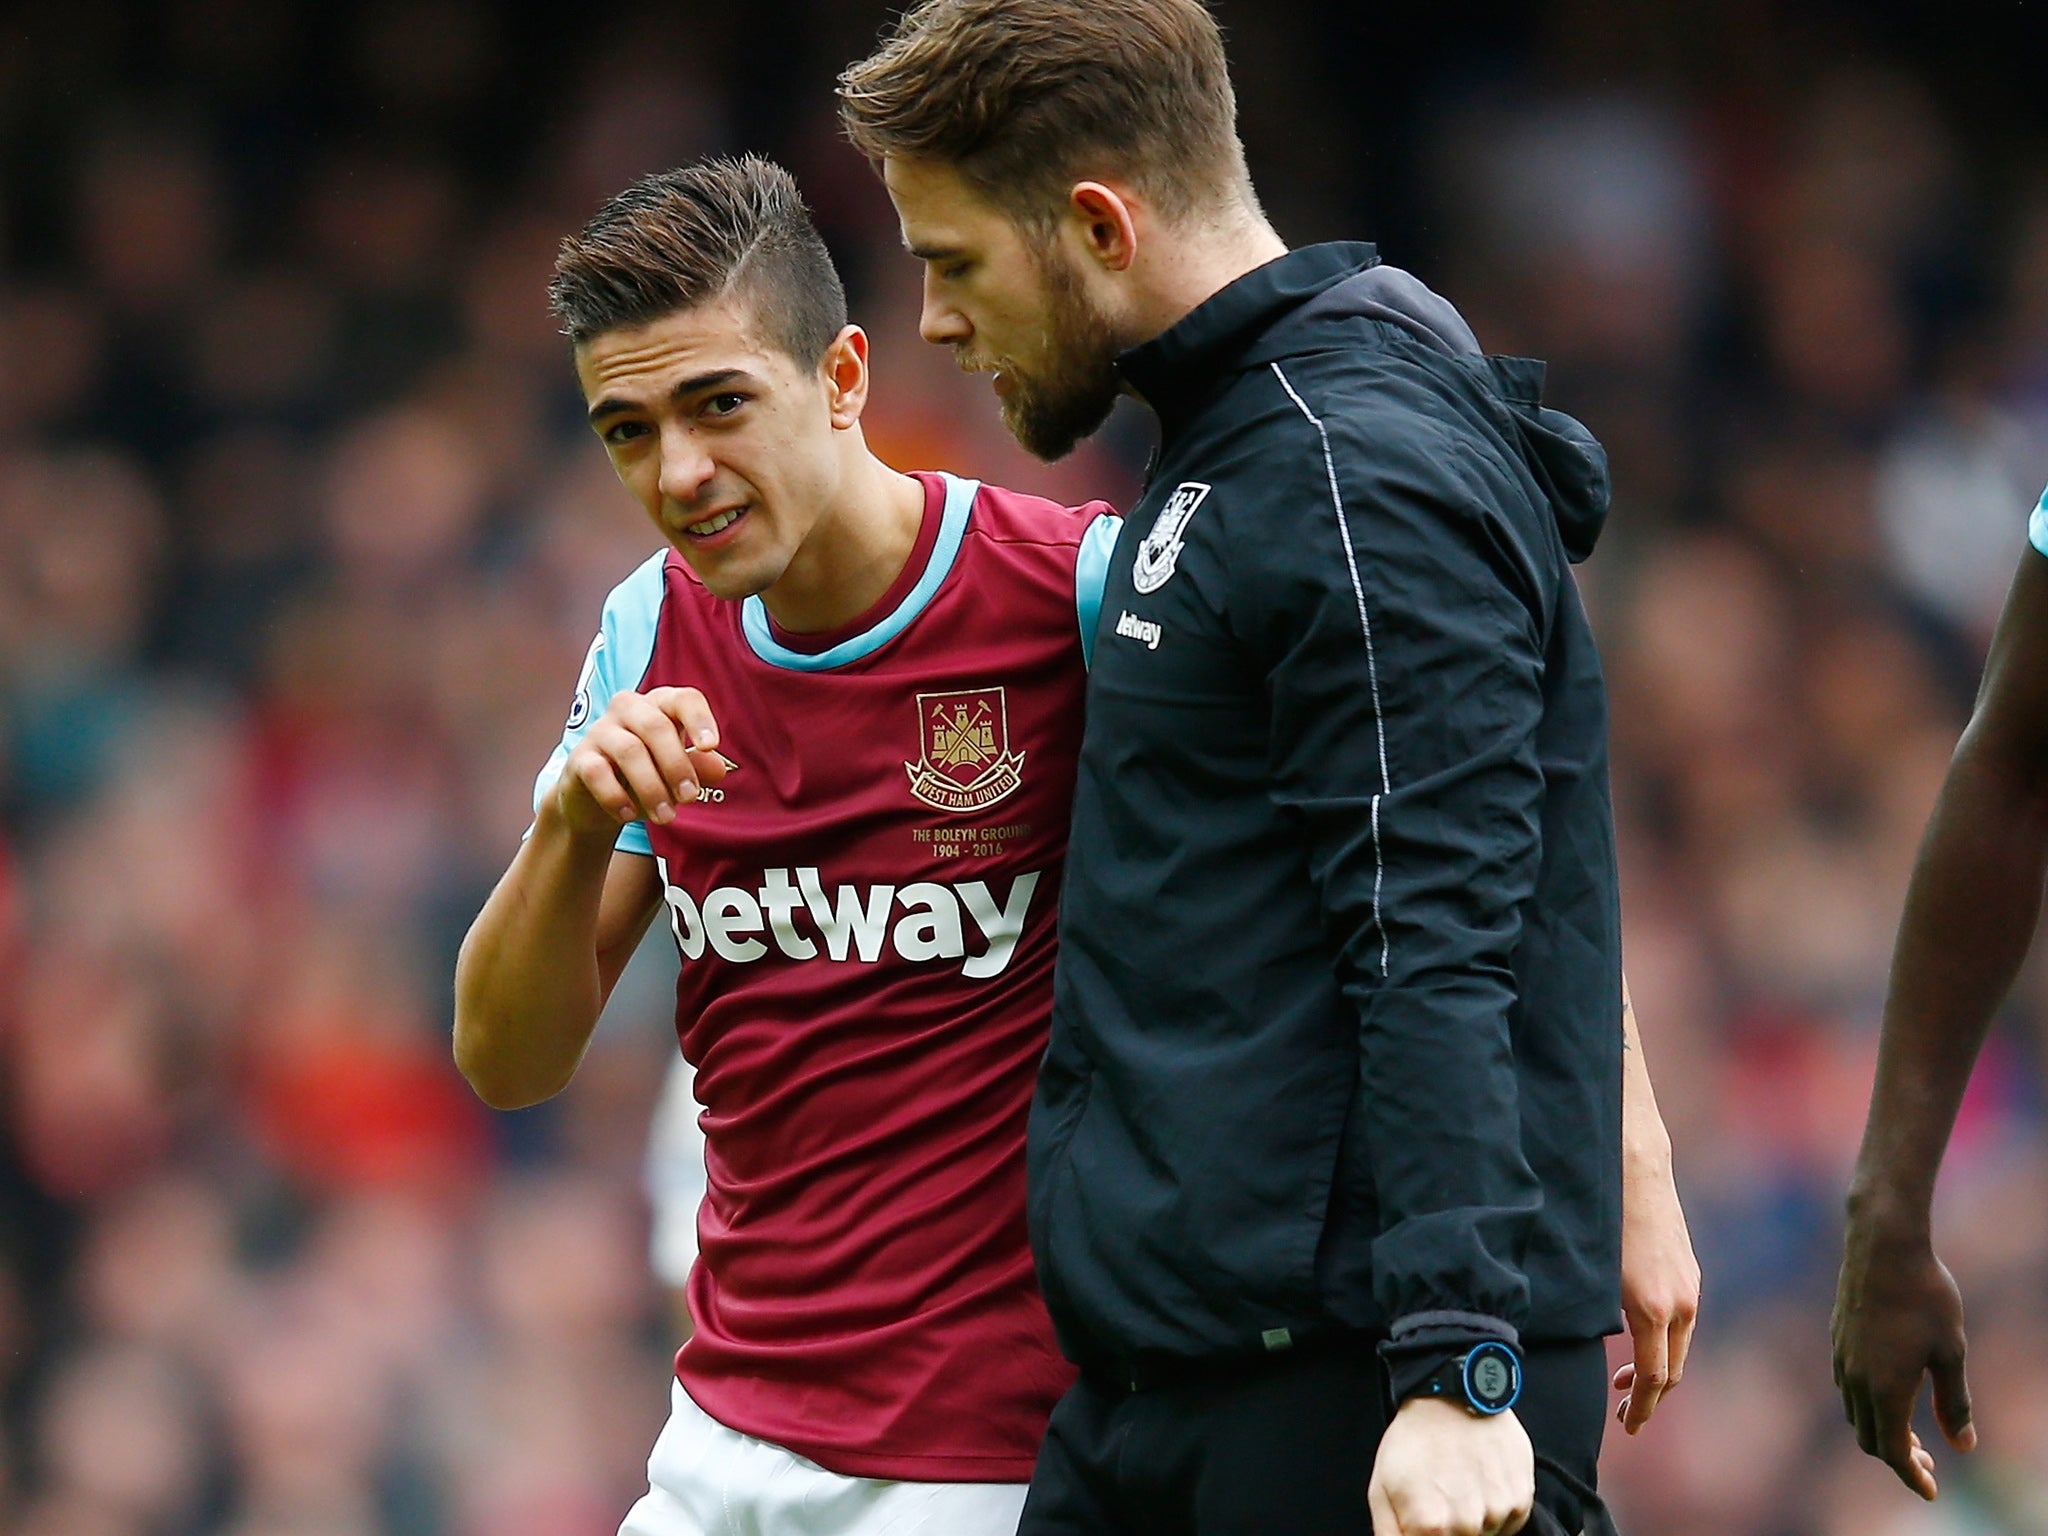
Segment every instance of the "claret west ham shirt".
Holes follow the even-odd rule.
[[[707,698],[736,771],[664,827],[629,827],[620,846],[656,860],[681,961],[676,1023],[704,1110],[709,1190],[699,1216],[701,1257],[687,1288],[697,1333],[677,1357],[680,1383],[717,1420],[849,1475],[928,1481],[1024,1481],[1053,1403],[1070,1380],[1033,1281],[1024,1217],[1024,1128],[1051,1003],[1055,921],[1080,733],[1085,657],[1117,521],[1100,503],[1077,509],[934,474],[919,542],[894,588],[843,633],[795,637],[777,630],[759,599],[715,600],[672,550],[650,559],[612,594],[542,791],[614,690],[693,685]]]

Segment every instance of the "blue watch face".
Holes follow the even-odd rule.
[[[1472,1406],[1482,1413],[1493,1414],[1505,1411],[1518,1399],[1521,1385],[1520,1365],[1513,1351],[1501,1344],[1485,1343],[1474,1347],[1466,1356],[1463,1363],[1463,1378],[1467,1397]]]

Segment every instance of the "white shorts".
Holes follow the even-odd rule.
[[[712,1419],[677,1384],[672,1389],[672,1413],[649,1459],[650,1489],[627,1515],[618,1536],[1015,1536],[1027,1485],[905,1482],[852,1477],[830,1472],[784,1448],[739,1433]]]

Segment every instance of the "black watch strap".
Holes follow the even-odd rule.
[[[1463,1406],[1475,1413],[1489,1417],[1514,1407],[1522,1389],[1522,1364],[1518,1350],[1502,1341],[1484,1341],[1462,1351],[1409,1362],[1407,1370],[1395,1370],[1394,1393],[1397,1403],[1420,1397],[1437,1397]]]

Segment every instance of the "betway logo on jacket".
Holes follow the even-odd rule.
[[[952,886],[929,882],[861,887],[840,884],[828,891],[817,867],[765,868],[760,886],[719,886],[697,899],[671,881],[665,859],[657,857],[673,931],[684,958],[698,961],[708,952],[732,963],[750,963],[769,955],[771,945],[790,960],[876,963],[886,944],[900,959],[920,963],[962,959],[961,974],[978,980],[999,975],[1013,958],[1041,872],[1018,874],[1000,903],[987,882],[968,881]]]

